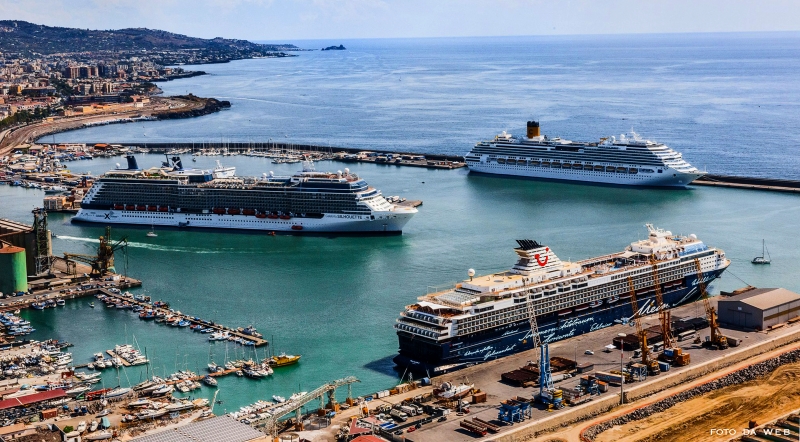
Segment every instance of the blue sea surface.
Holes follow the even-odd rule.
[[[505,130],[520,134],[527,119],[540,119],[545,134],[587,140],[634,130],[680,150],[690,162],[711,172],[800,179],[798,152],[799,125],[800,34],[757,34],[551,37],[303,42],[299,45],[316,48],[342,43],[348,51],[302,52],[294,58],[248,60],[186,68],[206,70],[210,75],[160,84],[166,94],[191,93],[231,100],[232,109],[199,118],[97,127],[55,135],[55,141],[106,142],[262,141],[273,140],[378,149],[463,154],[477,141]],[[234,327],[254,325],[281,351],[303,354],[300,364],[277,370],[273,377],[260,381],[231,377],[220,380],[220,397],[229,411],[257,400],[311,390],[326,381],[350,375],[359,377],[355,395],[390,388],[400,382],[390,363],[398,348],[393,323],[404,307],[429,291],[465,279],[470,267],[484,274],[509,268],[515,262],[514,239],[530,238],[550,246],[560,258],[576,260],[614,252],[646,236],[645,222],[698,238],[725,251],[732,264],[713,290],[731,290],[747,284],[800,291],[800,241],[796,233],[800,198],[793,194],[701,187],[679,190],[613,188],[469,175],[466,169],[447,171],[374,164],[345,164],[325,161],[316,165],[319,170],[351,169],[386,194],[425,202],[400,236],[382,238],[269,236],[259,233],[157,229],[156,239],[145,236],[150,227],[112,227],[113,237],[129,237],[128,255],[117,255],[117,269],[145,282],[140,292],[171,302],[177,310]],[[235,345],[209,344],[203,335],[138,320],[131,312],[88,306],[88,299],[70,301],[65,308],[22,312],[38,328],[34,338],[59,338],[74,342],[75,361],[88,361],[93,353],[133,340],[146,349],[159,376],[183,368],[202,371],[208,361],[257,356]],[[54,252],[93,253],[105,226],[71,224],[68,215],[50,214]],[[30,223],[30,210],[42,204],[43,191],[0,186],[0,216]],[[199,157],[191,166],[210,168],[216,159],[236,167],[238,175],[285,174],[298,170],[297,164],[274,164],[260,157]],[[73,172],[103,173],[122,158],[67,163]],[[773,261],[771,266],[752,266],[749,260],[760,253],[765,238]],[[138,382],[146,373],[138,368],[123,371],[122,384]],[[157,166],[164,156],[138,155],[141,167]],[[116,384],[116,377],[109,371],[103,383]],[[205,387],[199,395],[211,398],[211,389]]]
[[[232,101],[232,109],[196,119],[98,127],[54,136],[55,141],[94,142],[256,142],[272,140],[323,145],[464,155],[476,141],[492,137],[503,130],[522,135],[527,119],[540,120],[544,134],[577,140],[593,140],[634,130],[649,139],[663,142],[683,153],[689,163],[713,173],[800,179],[800,33],[751,33],[533,37],[344,40],[347,51],[310,51],[291,58],[242,60],[224,64],[183,67],[207,71],[209,75],[159,84],[167,95],[190,93]],[[303,41],[300,47],[321,48],[332,42]]]

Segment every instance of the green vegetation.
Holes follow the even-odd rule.
[[[11,126],[22,123],[28,123],[44,119],[51,115],[51,109],[49,108],[37,108],[32,112],[25,110],[19,111],[4,119],[0,120],[0,130],[4,130]]]
[[[18,20],[0,20],[0,47],[5,52],[16,52],[24,54],[46,54],[107,51],[163,51],[200,50],[212,53],[232,55],[247,53],[262,53],[298,49],[293,45],[269,45],[253,43],[245,40],[227,39],[221,38],[205,39],[176,34],[164,31],[141,28],[132,28],[117,30],[94,30],[46,26]]]
[[[74,431],[74,427],[70,425],[64,427],[63,431],[65,432],[63,433],[69,433],[73,431]]]

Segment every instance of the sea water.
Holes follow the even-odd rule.
[[[269,236],[262,233],[205,232],[156,228],[157,238],[145,236],[150,227],[112,227],[113,238],[128,237],[127,254],[117,253],[117,269],[145,282],[137,292],[170,302],[176,310],[233,327],[255,325],[272,343],[272,351],[303,355],[300,363],[261,381],[232,377],[220,379],[221,409],[231,410],[275,394],[287,396],[351,374],[359,378],[354,395],[393,387],[403,373],[394,372],[391,361],[398,347],[393,322],[403,308],[431,290],[466,279],[469,267],[482,274],[509,268],[515,262],[514,239],[534,239],[551,247],[560,258],[576,260],[617,251],[646,235],[645,222],[682,234],[693,233],[708,244],[724,249],[733,263],[713,290],[730,290],[747,284],[800,290],[796,269],[800,254],[795,221],[800,215],[800,198],[791,194],[703,187],[679,190],[613,188],[469,175],[466,168],[452,171],[325,161],[315,164],[319,170],[352,169],[385,194],[425,201],[400,237],[319,237]],[[232,100],[231,110],[195,119],[99,127],[57,135],[56,141],[261,141],[267,138],[309,143],[463,154],[474,141],[506,128],[519,134],[527,118],[540,118],[547,134],[586,139],[633,129],[683,151],[690,162],[715,172],[797,178],[797,154],[796,34],[732,35],[344,41],[349,51],[303,52],[297,58],[249,60],[201,67],[212,75],[161,84],[168,94],[189,92]],[[74,343],[75,360],[88,362],[92,354],[134,340],[147,353],[158,376],[184,368],[202,372],[209,361],[265,356],[232,344],[208,343],[207,336],[141,320],[129,311],[88,306],[88,297],[55,309],[22,312],[37,329],[33,339],[60,338]],[[55,252],[94,253],[105,226],[70,224],[68,215],[49,214]],[[288,174],[300,168],[297,164],[272,164],[268,159],[245,157],[199,157],[194,164],[186,156],[183,164],[210,169],[216,158],[236,168],[239,175]],[[30,209],[41,205],[43,191],[0,186],[0,216],[30,223]],[[67,163],[74,172],[102,173],[124,159],[114,158]],[[765,238],[773,259],[771,266],[754,266],[748,261],[760,253]],[[145,378],[142,367],[122,370],[119,380],[124,386]],[[157,166],[164,156],[138,155],[141,167]],[[116,373],[109,370],[103,379],[106,386],[117,385]],[[212,397],[212,389],[205,387],[194,396]]]

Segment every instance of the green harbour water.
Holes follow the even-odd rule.
[[[401,376],[391,368],[397,345],[392,324],[402,308],[430,290],[465,279],[468,267],[482,274],[508,268],[514,263],[514,239],[532,238],[550,246],[560,258],[576,260],[620,250],[630,242],[646,237],[645,222],[679,233],[694,233],[707,244],[724,249],[732,262],[729,271],[713,285],[713,291],[735,289],[747,283],[763,287],[785,287],[799,292],[800,240],[796,235],[800,209],[800,195],[705,187],[682,190],[635,189],[565,184],[471,175],[464,169],[450,171],[368,164],[346,164],[326,161],[317,164],[318,171],[350,168],[386,194],[425,201],[400,237],[333,237],[269,236],[263,233],[159,229],[157,238],[146,237],[147,227],[112,227],[113,237],[128,236],[127,273],[145,283],[138,291],[171,303],[174,309],[233,327],[254,325],[271,341],[275,351],[303,355],[299,365],[277,369],[273,377],[258,381],[230,376],[220,380],[222,408],[232,410],[260,399],[310,390],[327,381],[354,374],[362,381],[353,390],[356,395],[393,387]],[[83,298],[56,309],[22,312],[37,330],[32,339],[56,338],[71,341],[75,361],[88,361],[92,354],[134,339],[152,360],[157,374],[171,373],[178,369],[203,370],[211,352],[218,363],[225,358],[225,343],[208,344],[207,336],[141,320],[129,311],[87,306],[91,298]],[[70,223],[68,214],[50,214],[54,252],[92,253],[105,226]],[[41,204],[44,192],[0,185],[0,216],[30,223],[30,209]],[[238,175],[258,175],[272,169],[278,174],[293,172],[299,165],[275,165],[264,159],[236,156],[218,158],[236,167]],[[114,167],[121,157],[69,163],[70,170],[98,173]],[[761,239],[766,239],[773,261],[771,266],[754,266],[748,261],[761,252]],[[128,368],[122,374],[122,384],[139,382],[144,376],[144,368]],[[139,155],[140,167],[156,165],[163,156]],[[242,357],[244,348],[229,343],[228,357]],[[199,157],[195,167],[212,167],[215,157]],[[103,383],[116,385],[116,375],[108,370]],[[212,390],[205,387],[192,395],[211,397]],[[117,256],[117,271],[125,271],[125,258]]]

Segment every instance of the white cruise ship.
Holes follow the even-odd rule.
[[[586,182],[614,185],[660,187],[684,187],[705,173],[685,161],[680,153],[663,144],[643,139],[634,132],[616,137],[603,138],[598,142],[577,142],[541,135],[538,121],[528,121],[526,138],[517,138],[505,132],[497,136],[491,141],[480,141],[464,158],[471,172],[554,180]]]
[[[148,226],[169,226],[187,228],[233,229],[299,233],[332,232],[346,234],[401,234],[403,226],[417,213],[417,209],[388,202],[377,189],[347,169],[333,173],[315,171],[310,161],[304,162],[302,171],[290,176],[275,176],[271,173],[258,177],[235,177],[235,168],[218,166],[215,170],[184,169],[179,158],[172,158],[172,166],[167,162],[160,168],[140,169],[134,157],[128,155],[128,168],[109,171],[94,182],[82,201],[80,209],[71,221],[110,224],[134,224]]]
[[[519,246],[514,249],[518,260],[510,270],[483,276],[473,276],[450,289],[422,296],[402,312],[395,325],[399,341],[399,353],[393,360],[400,367],[433,375],[530,349],[533,343],[529,321],[529,302],[535,313],[541,342],[549,343],[629,321],[633,317],[631,283],[636,293],[640,315],[652,314],[663,308],[672,308],[696,300],[701,294],[697,284],[700,277],[706,285],[721,275],[730,263],[722,250],[707,246],[694,235],[678,236],[648,224],[648,239],[633,242],[623,251],[575,262],[561,261],[550,248],[532,240],[517,240]],[[656,304],[656,286],[661,291],[664,304],[660,306]]]

